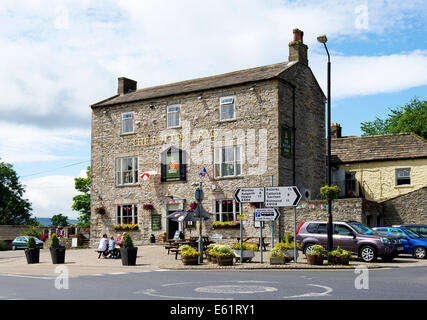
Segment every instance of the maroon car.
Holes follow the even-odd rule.
[[[380,235],[368,227],[358,222],[352,221],[348,222],[333,222],[333,241],[334,249],[338,246],[343,249],[351,251],[360,257],[364,262],[371,262],[375,261],[377,257],[381,257],[384,261],[391,261],[397,256],[398,252],[393,238],[386,236]],[[319,244],[326,248],[327,246],[327,222],[314,221],[302,222],[296,231],[296,242],[302,245],[304,254],[312,250],[313,245]]]

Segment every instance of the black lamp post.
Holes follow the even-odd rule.
[[[326,52],[328,56],[327,73],[327,135],[327,158],[328,180],[328,186],[331,186],[332,173],[331,175],[331,68],[330,55],[328,49],[326,45],[327,39],[326,35],[317,36],[317,40],[325,46]],[[328,252],[333,250],[333,237],[332,233],[333,229],[333,222],[331,210],[331,206],[332,200],[328,199],[328,213],[327,236],[327,248]]]

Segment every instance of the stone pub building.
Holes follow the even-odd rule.
[[[239,234],[239,229],[228,226],[224,222],[237,220],[237,214],[245,214],[246,219],[243,223],[244,236],[259,236],[259,226],[254,221],[254,208],[249,204],[237,204],[232,197],[238,187],[281,186],[297,186],[306,198],[313,199],[319,198],[319,189],[325,182],[325,97],[308,64],[308,48],[303,42],[303,32],[295,28],[289,47],[289,61],[234,72],[141,89],[137,89],[137,81],[119,77],[117,94],[92,105],[91,162],[92,171],[91,208],[91,242],[94,247],[104,233],[115,235],[127,231],[138,245],[148,242],[151,234],[172,238],[176,230],[184,231],[186,237],[198,235],[197,223],[190,224],[170,221],[166,216],[178,210],[188,210],[195,200],[195,183],[202,181],[204,194],[203,208],[214,215],[203,223],[203,234],[215,238],[217,242],[233,242]],[[294,218],[283,214],[276,226],[276,241],[285,235],[284,221]],[[266,223],[263,235],[270,237],[270,223]],[[214,226],[215,220],[222,223],[221,229]],[[202,177],[204,167],[208,174]]]

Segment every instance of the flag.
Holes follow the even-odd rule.
[[[208,173],[204,164],[203,169],[201,173],[199,173],[200,177],[204,177],[204,176],[208,175]]]
[[[152,175],[154,175],[158,173],[155,171],[145,171],[147,172],[143,172],[143,175],[142,173],[141,177],[144,181],[148,180],[148,178]]]

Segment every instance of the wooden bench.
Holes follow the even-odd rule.
[[[101,255],[106,252],[108,252],[108,248],[107,250],[97,250],[99,249],[95,250],[95,252],[99,253],[98,258],[99,260],[101,256]]]
[[[179,247],[179,245],[177,244],[170,244],[172,245],[167,245],[166,244],[165,249],[168,250],[168,255],[172,249],[178,249]]]
[[[181,252],[181,249],[178,248],[172,249],[169,250],[175,253],[175,258],[177,261],[178,254],[182,253]]]

